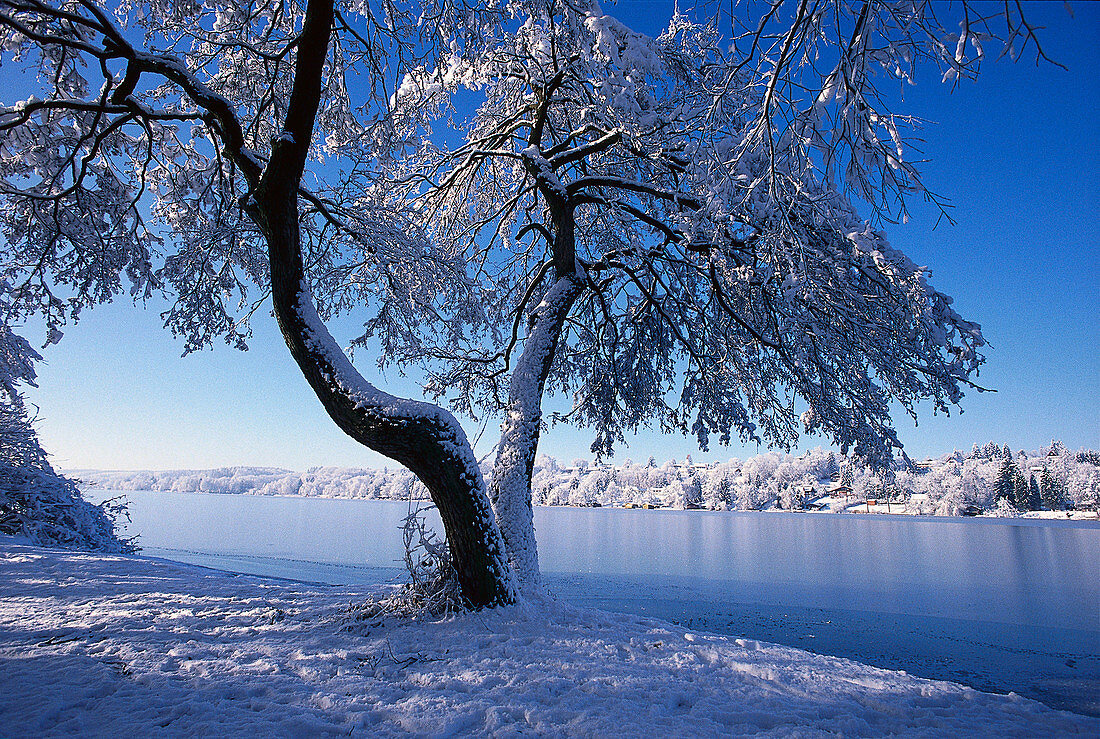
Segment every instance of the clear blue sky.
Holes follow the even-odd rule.
[[[1059,2],[1029,6],[1032,21],[1048,27],[1042,34],[1046,51],[1070,69],[1029,62],[987,64],[983,77],[950,93],[931,70],[906,92],[906,110],[935,122],[924,129],[925,182],[952,202],[957,225],[935,224],[936,212],[915,202],[911,222],[887,229],[893,243],[918,263],[932,266],[935,286],[954,297],[961,314],[982,324],[991,346],[979,381],[997,393],[967,394],[963,414],[934,417],[924,408],[917,427],[904,415],[894,416],[910,456],[935,455],[991,440],[1030,450],[1059,437],[1070,447],[1100,448],[1100,76],[1100,5],[1076,2],[1072,19]],[[158,304],[141,311],[121,300],[87,313],[58,346],[45,349],[46,363],[40,367],[40,388],[27,394],[40,410],[39,428],[44,444],[61,468],[195,468],[247,464],[303,469],[313,465],[395,466],[344,437],[329,420],[292,363],[270,315],[257,316],[252,349],[245,354],[223,346],[181,359],[182,346],[160,327]],[[700,454],[691,440],[651,433],[642,434],[616,453],[616,459],[672,458],[721,459],[758,453],[757,447],[713,447],[709,454]],[[587,433],[558,425],[545,435],[541,451],[566,459],[589,457]],[[628,2],[604,8],[644,31],[653,32],[660,3]],[[384,388],[417,396],[416,385],[393,374],[379,379],[368,356],[359,356],[356,364]],[[496,421],[490,421],[477,450],[484,455],[496,438]],[[349,320],[333,326],[337,339],[352,337],[356,322]],[[478,424],[467,422],[470,438],[477,436]],[[808,438],[802,449],[822,443]]]

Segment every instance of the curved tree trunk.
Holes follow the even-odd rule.
[[[485,491],[483,478],[469,443],[457,420],[444,409],[427,403],[396,398],[373,387],[356,372],[318,318],[301,274],[301,258],[284,248],[296,240],[272,238],[270,251],[274,309],[287,346],[302,372],[327,411],[340,428],[357,441],[409,468],[425,485],[439,511],[464,597],[474,607],[511,603],[516,598],[497,525]]]
[[[583,284],[574,274],[558,278],[534,312],[532,328],[524,344],[524,348],[511,377],[508,402],[490,488],[490,497],[505,544],[509,561],[523,591],[538,588],[540,579],[537,550],[534,534],[531,482],[541,427],[541,404],[546,382],[566,317],[583,289]]]
[[[333,0],[310,0],[297,54],[294,85],[283,133],[273,144],[272,155],[244,205],[265,236],[268,245],[274,310],[288,349],[327,412],[343,431],[364,445],[408,467],[424,483],[440,513],[464,598],[475,608],[514,602],[517,596],[498,529],[485,490],[484,482],[470,445],[457,420],[446,410],[428,403],[396,398],[372,386],[357,372],[327,330],[317,313],[303,271],[298,206],[298,190],[314,125],[333,14]]]

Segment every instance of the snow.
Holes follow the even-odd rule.
[[[536,146],[532,145],[525,148],[520,152],[526,162],[535,170],[538,181],[563,198],[568,198],[568,190],[556,173],[550,163],[542,154]]]
[[[146,558],[82,554],[34,548],[0,540],[0,723],[6,736],[123,736],[211,734],[221,736],[468,734],[499,736],[522,733],[601,736],[698,735],[886,735],[1096,736],[1099,720],[1051,709],[1013,694],[1003,696],[771,644],[688,631],[661,621],[575,608],[550,601],[431,620],[395,616],[353,621],[348,606],[369,599],[370,591],[226,574]]]

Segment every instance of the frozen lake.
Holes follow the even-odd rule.
[[[771,641],[999,692],[1013,691],[1066,709],[1100,716],[1100,524],[1093,522],[937,518],[861,515],[554,508],[535,509],[542,568],[553,591],[569,602],[660,617],[695,628]],[[139,534],[144,554],[228,570],[334,584],[375,583],[400,578],[401,540],[398,526],[408,511],[406,502],[127,491],[132,519],[128,534]],[[98,500],[116,493],[90,490],[89,497]]]

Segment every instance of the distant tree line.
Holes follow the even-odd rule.
[[[1100,454],[1093,450],[1070,452],[1059,441],[1034,452],[1017,451],[991,442],[966,454],[957,452],[914,464],[897,463],[892,470],[878,471],[859,465],[844,455],[818,448],[799,455],[770,452],[741,460],[707,464],[672,460],[658,464],[652,457],[642,463],[627,460],[618,466],[575,460],[567,465],[549,456],[538,457],[532,479],[532,500],[539,505],[612,506],[729,510],[802,509],[821,506],[839,510],[870,500],[899,504],[907,512],[929,515],[955,515],[978,511],[1009,515],[1038,510],[1096,509],[1100,495]],[[402,469],[313,468],[303,473],[275,468],[231,467],[207,470],[77,473],[89,485],[103,489],[404,500],[427,499],[427,492],[412,474]]]

